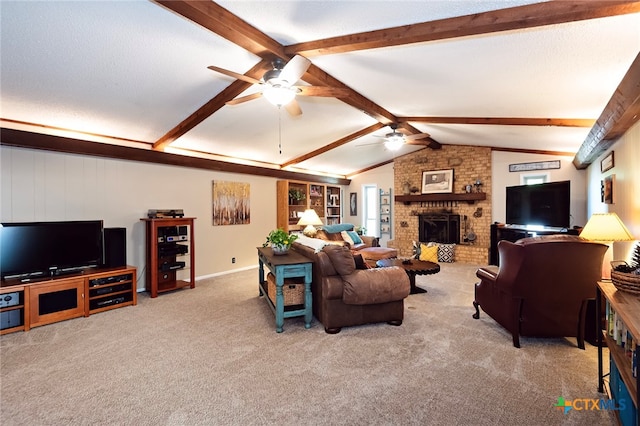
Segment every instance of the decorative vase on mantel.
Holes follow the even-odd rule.
[[[284,255],[288,253],[290,246],[284,245],[276,245],[272,244],[271,247],[274,255]]]

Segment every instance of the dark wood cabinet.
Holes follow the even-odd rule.
[[[490,252],[489,265],[499,265],[499,258],[497,246],[499,241],[504,240],[514,242],[520,239],[530,237],[545,235],[563,234],[568,235],[579,235],[578,231],[574,229],[547,229],[537,230],[514,226],[495,223],[491,225],[490,234]]]
[[[154,299],[160,293],[170,291],[185,287],[195,288],[195,267],[194,218],[145,218],[140,219],[146,223],[147,257],[146,289]]]

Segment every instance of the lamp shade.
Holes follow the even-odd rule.
[[[609,242],[618,241],[630,241],[635,239],[617,215],[616,213],[597,213],[592,215],[580,234],[581,237],[593,241]]]
[[[322,225],[323,223],[319,217],[314,209],[306,209],[298,222],[298,225],[304,226],[311,225]]]

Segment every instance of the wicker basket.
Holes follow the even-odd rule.
[[[299,305],[304,304],[305,288],[305,284],[301,282],[301,278],[286,278],[283,287],[284,306]],[[269,273],[267,276],[267,292],[269,298],[275,306],[276,290],[275,278],[273,274]]]
[[[640,295],[640,275],[633,274],[616,271],[612,268],[621,264],[626,264],[626,262],[620,261],[613,261],[612,263],[611,278],[612,282],[617,289],[623,291],[635,294]]]

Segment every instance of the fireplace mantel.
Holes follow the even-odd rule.
[[[407,205],[413,203],[439,201],[465,201],[472,204],[476,201],[486,200],[486,193],[481,192],[479,193],[447,193],[429,194],[407,195],[396,195],[394,199],[397,202],[402,202]]]

